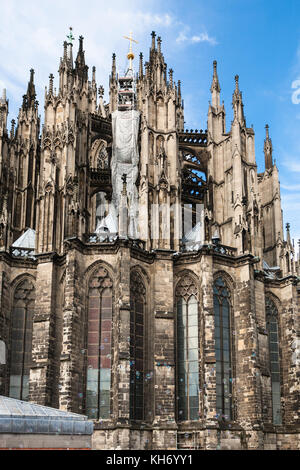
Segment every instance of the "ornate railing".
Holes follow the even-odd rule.
[[[199,146],[203,147],[207,145],[207,131],[203,131],[202,128],[200,131],[191,129],[192,130],[187,130],[184,132],[179,133],[179,144],[187,144],[195,146]]]
[[[211,252],[227,256],[234,257],[236,256],[237,250],[236,248],[223,245],[219,244],[203,244],[196,242],[188,242],[186,243],[182,243],[181,246],[181,252],[185,253],[190,252],[194,252],[194,253],[202,250]]]
[[[15,248],[16,247],[10,247],[10,255],[16,258],[22,258],[35,260],[36,259],[34,251],[34,249],[23,248],[19,247]]]
[[[108,233],[106,234],[101,234],[100,236],[96,233],[92,233],[87,236],[86,237],[86,242],[90,244],[112,243],[114,243],[119,240],[128,241],[133,248],[136,248],[145,251],[146,242],[142,240],[137,240],[129,238],[122,238],[120,239],[117,235]]]
[[[226,245],[217,244],[213,244],[208,246],[211,248],[212,248],[215,253],[218,253],[223,255],[232,256],[236,256],[237,249],[233,247],[226,246]]]

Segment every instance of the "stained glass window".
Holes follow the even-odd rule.
[[[177,286],[176,292],[177,304],[177,394],[178,398],[177,411],[178,421],[192,420],[199,420],[199,354],[198,356],[199,344],[198,310],[197,289],[192,279],[187,276],[182,279]]]
[[[222,277],[219,277],[214,284],[214,299],[215,339],[216,373],[216,406],[217,416],[228,420],[232,420],[232,373],[231,350],[231,332],[230,309],[230,293],[226,286]]]
[[[278,425],[282,424],[281,410],[280,371],[279,348],[278,323],[278,311],[274,303],[270,298],[266,298],[266,316],[267,328],[269,343],[270,370],[271,376],[272,402],[272,408],[273,424]]]
[[[130,280],[130,305],[131,309],[130,316],[130,418],[136,420],[144,420],[144,360],[144,327],[145,305],[145,298],[146,292],[144,284],[140,276],[137,272],[132,272]]]
[[[106,269],[101,267],[94,274],[90,280],[89,284],[88,303],[88,327],[87,350],[87,370],[86,393],[86,412],[90,419],[110,419],[110,413],[111,368],[112,340],[112,301],[113,297],[112,286],[112,282]]]
[[[25,401],[29,399],[29,380],[32,355],[32,340],[33,314],[35,298],[35,289],[33,283],[29,280],[25,278],[17,287],[14,294],[12,315],[11,318],[11,342],[10,365],[10,381],[9,396],[13,398],[20,399]]]

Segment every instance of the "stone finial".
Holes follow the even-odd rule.
[[[93,66],[92,71],[92,81],[95,82],[96,80],[96,68],[97,67]]]
[[[143,76],[143,53],[140,53],[139,58],[140,58],[139,65],[139,78],[142,78]]]
[[[51,73],[49,76],[49,94],[52,95],[53,95],[53,87],[54,75]]]
[[[266,137],[264,143],[265,164],[265,169],[271,169],[273,165],[273,160],[272,151],[273,153],[272,140],[270,139],[269,132],[269,126],[267,123],[265,127],[266,131]]]
[[[178,86],[177,84],[178,88],[178,97],[180,101],[181,99],[181,82],[182,81],[178,80]]]
[[[213,96],[213,106],[219,105],[219,97],[215,96],[219,94],[221,90],[218,77],[217,70],[217,62],[218,61],[214,60],[213,65],[213,78],[211,88],[211,90],[210,90]]]
[[[14,138],[15,134],[15,127],[16,121],[13,119],[12,118],[11,125],[11,133],[10,135],[12,140]]]
[[[79,36],[79,52],[83,52],[83,42],[84,38],[81,34],[81,36]]]
[[[104,95],[104,87],[101,85],[98,90],[99,98],[102,99]]]
[[[288,244],[291,245],[290,229],[290,223],[288,223],[286,224],[287,240]]]
[[[63,60],[67,60],[67,45],[68,45],[67,41],[64,41],[63,45],[64,49],[63,57],[65,59]]]
[[[158,53],[161,53],[161,45],[162,41],[160,36],[158,36],[157,39],[157,47]]]
[[[239,89],[239,75],[235,75],[235,89],[238,93]]]
[[[27,108],[27,104],[28,100],[27,99],[27,95],[25,95],[27,94],[23,95],[23,101],[22,105],[23,109]]]
[[[172,67],[169,71],[169,78],[170,86],[173,87],[173,71]]]
[[[112,55],[112,78],[115,79],[116,77],[116,55],[114,52]]]
[[[155,31],[152,31],[151,35],[152,37],[152,42],[151,49],[154,50],[155,50],[156,45],[155,43],[155,39],[156,35]]]

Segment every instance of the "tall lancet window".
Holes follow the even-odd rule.
[[[130,419],[137,420],[144,420],[144,374],[145,353],[144,334],[145,318],[146,296],[146,290],[143,282],[138,272],[131,272],[130,283],[130,360]]]
[[[231,326],[230,293],[222,277],[219,277],[214,284],[214,308],[215,330],[215,344],[216,366],[216,409],[218,417],[230,420],[232,419],[232,367]]]
[[[273,424],[278,425],[282,424],[281,410],[280,373],[279,346],[278,316],[278,311],[274,303],[270,298],[266,298],[266,321],[269,343],[269,349],[270,367],[271,379],[272,401],[272,408]]]
[[[108,272],[104,267],[100,267],[94,273],[90,279],[89,283],[88,298],[88,325],[87,348],[87,369],[86,392],[86,414],[92,419],[110,419],[110,405],[112,346],[112,326],[113,304],[113,284]]]
[[[29,379],[32,356],[32,339],[33,317],[35,298],[35,288],[31,280],[25,278],[17,287],[14,293],[12,314],[11,319],[11,342],[10,365],[10,381],[9,396],[16,399],[29,400]]]
[[[198,312],[198,293],[197,288],[192,278],[186,276],[181,279],[178,284],[176,290],[177,320],[177,411],[177,416],[179,421],[194,420],[199,420],[199,335]]]

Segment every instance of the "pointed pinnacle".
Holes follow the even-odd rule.
[[[266,131],[266,139],[269,140],[269,126],[267,123],[265,127]]]
[[[235,85],[236,91],[239,91],[239,75],[235,75]]]

